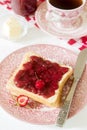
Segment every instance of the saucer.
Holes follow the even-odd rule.
[[[46,2],[43,2],[38,8],[35,14],[36,20],[36,21],[38,25],[41,29],[43,31],[47,33],[55,36],[61,38],[69,39],[70,38],[78,38],[87,34],[87,28],[86,30],[87,26],[87,15],[85,9],[81,15],[80,20],[81,18],[81,25],[74,29],[70,28],[66,28],[57,26],[57,23],[51,21],[46,19],[47,9],[47,7]]]

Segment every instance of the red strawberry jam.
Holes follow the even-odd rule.
[[[17,87],[21,88],[34,93],[40,95],[45,96],[43,97],[48,98],[54,95],[55,94],[55,90],[58,89],[58,83],[61,79],[64,74],[68,71],[68,68],[64,67],[61,67],[59,64],[55,63],[52,62],[48,60],[44,60],[43,58],[35,56],[31,56],[30,59],[30,61],[24,64],[23,65],[24,68],[17,73],[14,79],[14,82]]]
[[[16,13],[23,16],[28,16],[35,12],[37,8],[37,0],[11,0],[11,6],[15,13]]]

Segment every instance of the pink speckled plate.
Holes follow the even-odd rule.
[[[84,28],[87,28],[87,23],[86,25],[87,21],[87,13],[86,13],[87,11],[85,11],[85,7],[83,12],[84,13],[82,13],[80,18],[81,22],[81,25],[75,28],[68,28],[60,27],[58,23],[54,21],[55,22],[48,20],[47,21],[46,15],[47,11],[47,7],[46,2],[43,2],[38,8],[35,14],[36,20],[38,25],[41,29],[42,30],[47,33],[55,36],[61,38],[69,38],[67,39],[72,38],[78,38],[87,34],[87,30]]]
[[[15,106],[15,102],[10,94],[10,93],[7,92],[6,87],[6,83],[8,80],[10,76],[13,71],[20,63],[23,56],[26,52],[31,51],[35,52],[40,55],[51,60],[56,61],[62,63],[72,65],[70,66],[74,67],[76,60],[77,56],[78,55],[73,52],[64,48],[59,47],[59,46],[43,44],[36,44],[38,45],[33,45],[22,48],[14,52],[8,56],[1,62],[0,67],[0,104],[4,110],[11,114],[13,116],[19,119],[30,123],[39,124],[54,124],[56,120],[56,118],[60,110],[60,108],[50,108],[40,104],[38,107],[32,108],[28,108],[30,109],[20,107],[16,105]],[[79,83],[78,84],[73,100],[70,111],[69,116],[69,118],[73,116],[83,108],[87,103],[87,64],[83,75]]]

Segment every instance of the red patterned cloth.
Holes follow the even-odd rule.
[[[11,10],[11,0],[0,0],[0,5],[2,5],[6,6],[7,9]]]
[[[87,36],[84,36],[78,39],[70,39],[68,42],[68,44],[74,46],[75,44],[75,47],[77,43],[78,49],[83,50],[85,48],[87,48]]]
[[[82,36],[84,37],[81,37],[77,39],[69,39],[67,42],[69,45],[78,47],[79,50],[84,50],[82,49],[87,48],[87,36]],[[11,0],[0,0],[0,5],[5,7],[6,8],[11,11],[12,10],[11,7]],[[34,15],[32,16],[25,17],[27,18],[25,19],[29,22],[32,22],[34,26],[38,27],[37,23],[36,23]],[[39,5],[44,1],[46,0],[36,0],[38,1],[38,5]]]

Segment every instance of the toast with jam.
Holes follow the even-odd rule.
[[[18,96],[23,95],[24,95],[30,98],[47,106],[54,107],[59,107],[61,103],[61,98],[62,90],[65,84],[70,77],[72,75],[73,71],[72,67],[67,65],[62,65],[56,62],[54,62],[50,60],[33,53],[29,53],[25,54],[22,61],[19,66],[12,74],[7,83],[6,87],[11,94],[18,97]]]

